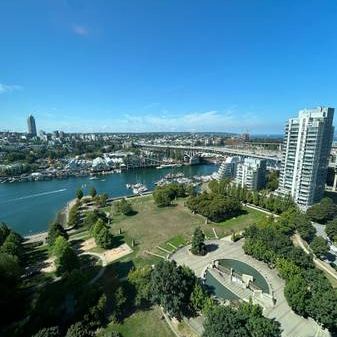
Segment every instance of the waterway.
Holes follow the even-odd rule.
[[[114,197],[126,195],[132,195],[132,191],[126,188],[126,184],[144,183],[150,190],[155,187],[154,183],[170,172],[183,172],[187,178],[196,175],[207,175],[211,174],[219,168],[215,165],[210,164],[206,165],[186,166],[172,169],[172,168],[159,169],[151,168],[130,170],[130,171],[103,176],[96,180],[90,180],[89,177],[73,177],[61,180],[56,179],[47,181],[43,181],[6,184],[0,184],[0,221],[4,221],[14,230],[23,235],[28,235],[44,231],[48,228],[48,224],[55,218],[59,210],[65,207],[68,201],[74,198],[76,190],[82,187],[86,194],[93,185],[99,193],[107,193],[110,197]]]

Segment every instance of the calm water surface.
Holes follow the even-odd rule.
[[[75,177],[62,180],[56,180],[6,184],[0,184],[0,220],[5,222],[16,231],[24,235],[31,234],[46,230],[50,221],[54,219],[58,211],[64,207],[68,201],[75,197],[75,193],[78,188],[83,187],[84,193],[88,193],[89,189],[94,186],[98,193],[105,193],[113,197],[132,194],[132,192],[126,188],[126,184],[143,183],[150,189],[154,188],[154,183],[166,174],[170,172],[182,172],[188,177],[195,175],[209,175],[219,168],[215,165],[198,165],[196,166],[185,166],[178,168],[157,169],[153,168],[139,169],[117,174],[102,176],[97,180],[90,180],[89,177]]]

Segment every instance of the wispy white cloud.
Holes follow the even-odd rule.
[[[72,30],[74,34],[81,36],[87,36],[89,34],[89,30],[85,26],[76,24],[73,24],[72,26]]]
[[[23,88],[22,86],[18,85],[11,85],[0,83],[0,94],[8,93],[11,92],[19,90],[22,90]]]

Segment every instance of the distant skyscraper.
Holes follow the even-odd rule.
[[[236,184],[242,187],[246,187],[251,190],[259,190],[265,186],[266,172],[266,160],[263,159],[247,158],[242,162],[237,164],[236,175],[235,180]]]
[[[37,136],[36,126],[34,117],[31,115],[30,115],[27,120],[28,132],[29,135],[33,137]]]
[[[334,108],[327,108],[319,107],[315,109],[306,109],[299,112],[298,118],[292,118],[288,120],[285,129],[281,169],[278,193],[291,196],[301,209],[306,210],[308,207],[317,202],[323,197],[325,186],[329,156],[332,143],[334,129],[332,125],[334,112]]]

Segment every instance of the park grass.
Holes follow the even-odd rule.
[[[250,225],[255,224],[266,218],[266,214],[257,210],[244,206],[242,214],[236,217],[217,223],[213,223],[213,227],[214,227],[219,237],[224,237],[222,236],[229,235],[233,231],[237,232],[242,230]]]
[[[170,329],[165,320],[162,316],[161,310],[157,306],[148,310],[142,311],[138,311],[133,314],[125,319],[122,324],[111,324],[105,329],[105,333],[115,330],[119,331],[123,337],[176,337]],[[104,336],[103,332],[102,334],[98,336]]]
[[[177,247],[190,242],[193,232],[199,225],[209,238],[214,238],[213,227],[214,227],[219,237],[230,235],[232,231],[238,232],[246,227],[263,219],[266,215],[258,211],[248,208],[244,208],[243,214],[237,217],[218,223],[205,223],[205,218],[199,215],[193,213],[184,205],[185,199],[177,199],[172,206],[159,208],[155,204],[151,195],[131,199],[132,206],[136,212],[134,216],[116,215],[113,216],[112,227],[112,231],[117,232],[120,228],[124,235],[130,240],[135,240],[138,248],[136,256],[140,255],[143,256],[148,251],[157,253],[160,252],[160,256],[166,254],[157,248],[157,245],[171,251],[171,247],[166,244],[170,242]]]

